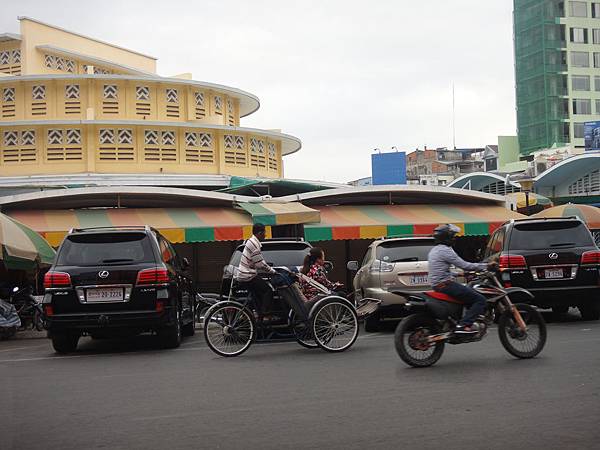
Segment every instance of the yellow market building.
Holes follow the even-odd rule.
[[[59,28],[27,17],[20,17],[20,34],[0,33],[0,177],[56,176],[62,178],[78,174],[110,174],[118,178],[124,174],[156,178],[156,174],[193,174],[275,178],[283,177],[283,156],[298,151],[302,145],[299,139],[276,131],[240,127],[240,119],[259,109],[259,101],[256,96],[235,88],[192,80],[188,74],[174,77],[163,77],[156,74],[156,58]]]
[[[20,34],[0,33],[0,210],[32,228],[57,247],[71,228],[151,225],[178,247],[178,252],[190,260],[193,277],[202,289],[219,290],[223,267],[239,243],[250,236],[253,223],[263,222],[273,238],[304,238],[323,247],[335,266],[334,279],[350,277],[345,261],[361,258],[370,241],[378,237],[429,233],[438,223],[457,222],[467,236],[477,240],[490,234],[500,223],[517,215],[505,208],[505,197],[460,189],[419,186],[376,186],[357,188],[335,183],[284,180],[283,157],[301,149],[300,139],[277,131],[240,127],[240,119],[259,109],[258,97],[235,88],[192,80],[190,76],[158,77],[155,58],[24,17],[20,17]]]

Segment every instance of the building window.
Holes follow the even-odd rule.
[[[34,163],[37,161],[36,141],[35,130],[24,130],[22,131],[6,131],[3,133],[2,146],[2,163],[7,164]]]
[[[591,14],[593,18],[600,18],[600,3],[596,2],[593,2],[591,5]]]
[[[587,114],[587,115],[591,114],[591,100],[589,99],[573,99],[572,103],[573,113],[574,114]]]
[[[595,108],[596,114],[599,114],[600,116],[600,99],[596,99],[595,102]]]
[[[594,68],[600,68],[600,52],[594,52],[593,54],[593,58]]]
[[[584,123],[574,123],[574,138],[584,138]]]
[[[589,67],[589,56],[588,52],[580,52],[572,51],[571,54],[571,65],[574,67]]]
[[[600,44],[600,29],[592,29],[592,40],[593,44]]]
[[[103,88],[103,97],[106,101],[106,99],[111,100],[116,100],[118,97],[118,87],[115,85],[104,85]]]
[[[177,89],[166,89],[166,102],[168,103],[172,103],[177,104],[178,102],[178,93]]]
[[[588,42],[588,30],[585,28],[570,28],[570,36],[571,42],[576,43],[583,43],[587,44]]]
[[[136,100],[139,101],[149,101],[150,99],[150,91],[148,86],[137,86],[136,89]]]
[[[570,16],[575,17],[587,17],[587,3],[582,1],[569,1]]]
[[[3,91],[3,102],[7,103],[16,101],[15,100],[15,89],[14,87],[10,87],[8,88],[4,88]]]
[[[45,100],[46,96],[46,90],[44,85],[35,85],[33,86],[32,87],[32,100]]]
[[[144,160],[150,162],[169,162],[176,163],[178,159],[176,137],[175,131],[166,130],[162,131],[152,130],[144,130]]]
[[[590,89],[590,78],[589,76],[581,75],[574,75],[571,77],[572,83],[572,90],[575,91],[589,91]]]
[[[600,76],[595,76],[594,81],[595,89],[596,91],[600,91]]]

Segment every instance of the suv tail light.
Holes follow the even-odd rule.
[[[375,260],[371,266],[370,271],[371,272],[392,272],[394,268],[394,264],[379,260]]]
[[[44,279],[44,289],[53,288],[64,288],[71,287],[71,279],[69,274],[62,272],[50,271],[45,274]]]
[[[592,251],[587,251],[582,254],[581,259],[581,264],[600,264],[600,251],[594,250]]]
[[[167,269],[161,268],[149,268],[151,269],[146,269],[139,272],[138,273],[136,284],[139,285],[145,285],[164,284],[169,282],[169,274]]]
[[[527,266],[526,261],[524,256],[520,255],[501,255],[499,261],[500,269],[517,268],[526,268]]]

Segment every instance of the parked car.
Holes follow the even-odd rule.
[[[408,237],[375,240],[367,249],[361,264],[356,261],[348,262],[348,269],[356,272],[353,282],[353,286],[357,300],[368,297],[375,298],[382,301],[378,313],[372,315],[365,320],[365,330],[369,332],[377,331],[383,319],[392,317],[397,318],[404,315],[405,298],[392,292],[396,290],[422,292],[429,290],[427,255],[435,243],[432,237]]]
[[[149,227],[116,227],[112,228],[94,228],[73,230],[66,236],[57,253],[56,261],[45,276],[44,312],[47,322],[48,334],[57,353],[74,352],[82,335],[90,335],[95,338],[130,335],[151,331],[157,333],[161,343],[166,349],[180,346],[182,335],[194,335],[194,308],[195,298],[192,280],[185,272],[189,264],[185,258],[181,260],[172,246],[158,231]]]
[[[577,218],[558,218],[554,219],[527,219],[508,222],[494,232],[483,255],[488,260],[496,257],[500,263],[501,279],[505,287],[516,286],[525,288],[534,294],[533,304],[540,307],[551,308],[558,313],[564,313],[572,306],[577,307],[585,320],[598,320],[600,316],[600,253],[586,225]]]

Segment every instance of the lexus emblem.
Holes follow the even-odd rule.
[[[98,276],[101,278],[107,278],[109,276],[109,272],[105,270],[98,272]]]
[[[555,260],[558,258],[558,254],[554,252],[548,255],[550,259]]]

